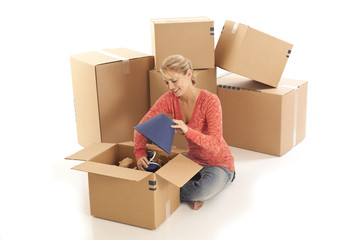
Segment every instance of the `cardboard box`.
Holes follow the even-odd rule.
[[[194,17],[192,18],[175,18],[151,19],[151,28],[152,50],[153,54],[155,57],[155,68],[159,71],[162,63],[165,58],[171,55],[178,54],[182,55],[191,61],[194,69],[214,68],[215,61],[214,58],[214,21],[206,17]]]
[[[136,126],[149,109],[149,94],[148,71],[154,68],[154,61],[153,56],[123,48],[116,49],[107,49],[99,52],[95,51],[70,56],[72,76],[78,140],[79,144],[83,146],[88,146],[93,143],[101,142],[116,143],[133,139],[133,127]]]
[[[193,72],[196,76],[196,87],[207,90],[212,93],[217,94],[216,73],[216,68],[209,68],[211,69],[195,70]],[[150,106],[153,106],[159,97],[168,91],[169,91],[167,86],[164,82],[162,78],[162,74],[155,70],[149,71],[150,89]],[[177,148],[186,149],[188,148],[187,143],[185,137],[178,134],[175,134],[173,142],[173,146]],[[172,116],[168,115],[168,117],[172,119]]]
[[[233,73],[228,73],[218,78],[218,95],[222,105],[223,113],[223,132],[224,138],[229,145],[274,155],[279,156],[284,154],[305,138],[306,126],[307,82],[298,80],[282,79],[278,88],[273,88]]]
[[[74,167],[73,169],[88,172],[90,208],[91,215],[97,217],[151,229],[155,229],[163,222],[179,207],[180,201],[180,188],[199,171],[202,167],[180,154],[175,153],[167,154],[154,145],[147,145],[147,148],[156,151],[158,156],[159,154],[173,157],[167,164],[154,173],[127,168],[119,167],[114,164],[127,157],[135,159],[132,141],[118,144],[104,143],[100,143],[94,144],[66,158],[68,159],[83,160],[87,161]]]
[[[230,21],[226,21],[220,36],[215,51],[216,61],[215,65],[229,71],[266,84],[274,87],[278,86],[284,69],[290,55],[291,51],[293,45],[245,25],[235,23]]]

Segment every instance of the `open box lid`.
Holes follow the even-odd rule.
[[[99,154],[107,150],[116,145],[115,143],[95,143],[91,145],[69,156],[64,159],[73,160],[78,160],[87,161]]]
[[[115,149],[110,149],[117,145],[133,146],[134,142],[125,142],[123,143],[95,143],[66,158],[67,159],[87,161],[72,168],[72,169],[116,178],[139,182],[150,175],[155,173],[144,171],[140,171],[132,169],[119,167],[118,166],[94,161],[94,159],[104,152],[107,151],[112,151]],[[155,174],[163,178],[179,187],[183,186],[187,181],[199,171],[202,167],[196,163],[180,154],[179,154],[170,161],[164,166],[158,170]],[[147,145],[147,149],[160,150],[160,148],[154,145]]]
[[[202,166],[194,162],[190,159],[180,154],[179,154],[165,165],[158,170],[155,174],[160,176],[161,177],[174,184],[178,187],[180,188],[198,172],[202,169]]]
[[[92,160],[101,154],[107,151],[113,151],[115,150],[110,148],[112,148],[119,144],[115,143],[95,143],[66,158],[66,159],[79,160],[87,161],[72,168],[73,170],[77,170],[85,172],[97,174],[106,176],[128,180],[135,181],[140,181],[146,177],[152,174],[151,172],[137,171],[128,168],[124,168],[114,165],[93,161]]]
[[[77,170],[85,172],[97,174],[105,176],[117,178],[126,180],[135,181],[139,182],[153,173],[144,171],[134,170],[129,168],[125,168],[114,165],[112,165],[101,163],[89,161],[82,163],[72,168],[73,170]]]

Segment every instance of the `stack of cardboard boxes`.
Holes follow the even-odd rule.
[[[307,81],[280,79],[292,49],[292,45],[286,42],[242,24],[226,21],[215,50],[216,65],[231,72],[218,77],[218,95],[222,103],[223,111],[223,135],[229,145],[265,153],[280,156],[288,151],[305,137],[307,90]]]
[[[196,86],[217,94],[221,100],[223,111],[223,135],[229,145],[280,156],[289,150],[305,137],[307,82],[280,78],[291,52],[292,45],[244,25],[226,21],[214,52],[214,22],[205,16],[195,18],[159,19],[151,19],[152,46],[153,56],[122,48],[90,52],[71,56],[71,64],[78,139],[79,144],[86,148],[67,158],[86,161],[73,169],[89,172],[89,191],[91,215],[151,229],[157,228],[179,205],[179,188],[202,168],[178,153],[182,151],[174,148],[171,161],[155,173],[123,168],[114,165],[121,159],[127,157],[134,158],[133,143],[125,142],[133,139],[133,129],[159,97],[168,90],[161,77],[160,69],[162,61],[169,55],[180,54],[191,60],[197,80]],[[174,145],[178,148],[187,148],[184,137],[178,136],[174,140]],[[230,71],[216,78],[216,66]],[[147,147],[156,150],[160,156],[165,153],[153,145]]]

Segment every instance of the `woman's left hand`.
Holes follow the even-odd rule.
[[[176,128],[175,129],[179,134],[183,135],[187,133],[188,129],[187,125],[181,120],[179,120],[173,119],[172,121],[177,125],[171,125],[172,128]]]

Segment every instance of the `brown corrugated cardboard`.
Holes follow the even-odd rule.
[[[298,80],[284,79],[281,80],[278,88],[274,88],[232,73],[222,75],[218,79],[218,95],[222,104],[223,114],[223,134],[225,139],[229,145],[274,155],[279,156],[284,154],[305,138],[306,122],[307,88],[307,82]]]
[[[155,67],[159,72],[163,60],[170,55],[179,54],[191,60],[194,69],[214,68],[214,21],[206,17],[194,17],[192,18],[185,18],[151,19],[152,51],[155,57]]]
[[[196,77],[196,87],[207,90],[212,93],[217,94],[216,73],[216,68],[209,68],[211,69],[195,70],[193,72]],[[150,106],[153,106],[157,99],[162,95],[168,91],[167,85],[163,81],[161,73],[155,70],[149,71],[150,89]],[[179,134],[175,134],[173,142],[174,147],[183,149],[187,149],[187,143],[185,137]],[[167,117],[172,118],[171,115]]]
[[[149,109],[149,95],[148,70],[155,68],[153,56],[122,48],[116,49],[108,49],[99,52],[95,51],[74,55],[70,57],[73,85],[74,99],[78,139],[79,144],[83,146],[88,146],[93,143],[100,142],[105,142],[116,143],[133,139],[133,126],[136,126]]]
[[[66,158],[68,159],[87,160],[72,169],[88,172],[89,184],[89,189],[90,209],[93,216],[151,229],[155,229],[171,215],[178,207],[180,203],[180,187],[199,171],[202,167],[180,154],[175,153],[171,153],[172,159],[164,166],[154,173],[126,168],[116,166],[115,164],[120,160],[129,157],[135,159],[133,147],[133,143],[126,142],[117,144],[101,143],[94,144]],[[155,150],[158,155],[168,155],[157,147],[153,145],[147,145],[147,149]]]
[[[226,21],[216,46],[215,52],[216,60],[215,64],[220,67],[229,71],[263,83],[275,87],[277,87],[280,81],[284,69],[291,52],[292,47],[293,45],[245,25],[236,23],[230,21]]]

